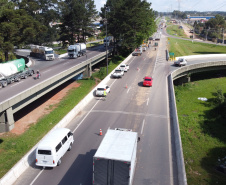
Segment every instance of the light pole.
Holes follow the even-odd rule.
[[[107,69],[107,76],[108,74],[108,45],[107,32],[107,19],[106,14],[107,10],[107,6],[105,6],[105,16],[106,30],[106,36],[105,40],[106,46],[106,55]]]

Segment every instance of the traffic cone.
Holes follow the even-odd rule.
[[[100,129],[99,135],[102,136],[102,129]]]
[[[126,88],[128,88],[127,85],[126,83]]]

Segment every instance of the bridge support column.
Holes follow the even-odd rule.
[[[90,77],[91,75],[91,70],[92,72],[91,65],[92,64],[88,64],[86,67],[86,69],[83,73],[83,76],[86,77]]]
[[[182,84],[190,82],[190,75],[189,77],[185,76],[186,77],[180,77],[182,78],[178,79],[178,85],[182,85]]]
[[[5,111],[0,113],[0,133],[5,132],[7,132],[13,129],[14,127],[14,121],[12,107],[8,108],[10,109],[5,110]]]

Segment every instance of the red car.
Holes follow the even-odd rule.
[[[147,75],[144,79],[143,84],[143,86],[148,86],[152,87],[152,83],[153,79],[151,77],[147,77]]]

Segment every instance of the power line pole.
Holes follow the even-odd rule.
[[[106,27],[106,37],[105,41],[106,45],[106,56],[107,68],[107,72],[106,72],[108,76],[108,45],[107,32],[107,19],[106,15],[107,9],[107,5],[105,8],[105,13]]]

